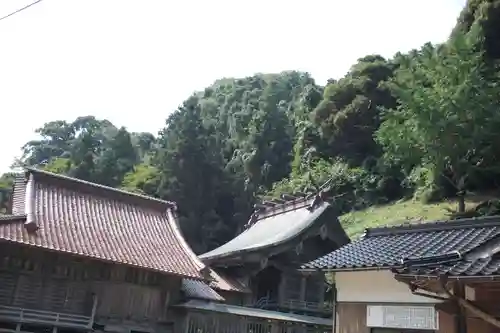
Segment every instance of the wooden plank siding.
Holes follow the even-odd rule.
[[[279,288],[278,296],[279,306],[293,310],[304,310],[316,312],[322,312],[326,310],[324,302],[325,286],[324,274],[305,274],[297,272],[283,272],[281,278]]]
[[[181,278],[147,271],[129,267],[90,260],[83,260],[70,256],[53,253],[10,244],[0,244],[0,306],[24,309],[29,309],[88,316],[95,310],[95,322],[104,325],[110,322],[117,324],[123,321],[153,325],[156,321],[170,321],[168,310],[170,304],[180,301]],[[97,300],[97,307],[93,309],[95,297]]]
[[[196,311],[189,311],[184,322],[183,333],[197,333],[201,332],[206,333],[284,333],[326,333],[330,331],[324,327],[319,327],[295,323],[241,316],[231,314],[211,313],[204,313]]]
[[[336,306],[336,333],[370,333],[370,328],[367,327],[366,318],[367,320],[367,305],[363,303],[337,303]]]

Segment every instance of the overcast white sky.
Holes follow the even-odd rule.
[[[321,85],[329,78],[342,76],[360,56],[376,53],[389,57],[398,51],[407,51],[428,41],[440,42],[445,40],[454,24],[465,0],[259,0],[246,1],[239,0],[45,0],[40,3],[0,22],[0,172],[6,171],[24,143],[34,137],[33,131],[45,122],[59,119],[72,120],[78,116],[89,115],[108,119],[118,126],[125,126],[132,131],[149,131],[155,134],[163,125],[168,114],[193,92],[204,88],[220,77],[242,77],[258,72],[275,72],[292,69],[310,72]],[[23,6],[32,0],[0,0],[0,17]]]

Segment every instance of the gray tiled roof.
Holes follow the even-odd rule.
[[[188,279],[182,279],[182,285],[181,289],[184,293],[187,298],[201,299],[215,301],[224,301],[225,299],[215,291],[208,285],[205,282],[196,280]]]
[[[236,253],[243,252],[254,251],[281,244],[293,239],[309,229],[317,220],[330,206],[329,202],[324,201],[311,211],[307,209],[314,199],[301,199],[296,202],[284,204],[280,207],[275,207],[271,210],[260,215],[257,221],[241,234],[225,244],[209,252],[198,256],[203,260],[208,260],[228,256]]]
[[[445,273],[453,275],[474,275],[495,274],[500,268],[500,260],[494,255],[487,258],[471,258],[465,255],[484,243],[500,238],[500,217],[486,217],[482,218],[458,220],[380,228],[368,229],[363,238],[302,266],[306,269],[328,269],[333,271],[381,268],[401,268],[400,272],[420,274],[436,274]],[[430,264],[416,268],[402,269],[402,260],[412,258],[426,258],[445,255],[454,252],[460,253],[460,259],[448,263]]]
[[[24,222],[26,219],[26,215],[1,215],[0,213],[0,223],[5,222],[5,223],[18,222]]]
[[[437,276],[444,274],[452,276],[485,276],[500,275],[500,259],[497,255],[492,257],[475,259],[467,259],[467,258],[453,262],[435,265],[430,264],[430,265],[418,267],[405,267],[397,270],[397,273],[407,275],[414,275]]]
[[[205,302],[197,300],[191,300],[185,303],[177,305],[177,307],[210,312],[216,312],[240,316],[258,318],[288,322],[315,325],[328,326],[330,331],[333,324],[333,320],[330,318],[323,318],[284,312],[272,311],[256,308],[238,306],[234,305],[209,302]]]

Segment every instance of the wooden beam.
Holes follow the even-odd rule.
[[[470,301],[466,300],[459,296],[452,294],[448,289],[446,285],[446,278],[444,275],[440,280],[442,289],[448,297],[458,303],[459,306],[470,313],[475,315],[484,321],[492,325],[497,328],[500,328],[500,320],[497,319],[495,315],[485,311],[475,305]]]
[[[92,307],[90,320],[89,325],[90,328],[92,328],[94,321],[97,309],[98,301],[98,296],[95,294],[93,294],[93,303]]]
[[[495,317],[500,317],[500,304],[496,301],[468,301],[468,303],[484,312],[486,312],[491,315]],[[456,302],[452,301],[446,301],[448,302],[439,303],[435,305],[436,309],[437,310],[453,315],[457,315],[459,312],[459,306]],[[469,315],[474,315],[470,311],[468,311]],[[473,317],[478,317],[477,315]]]

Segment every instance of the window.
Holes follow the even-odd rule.
[[[427,332],[437,329],[438,325],[438,316],[433,306],[415,305],[367,305],[367,326],[377,328],[388,328],[399,327],[400,329],[396,331],[392,330],[388,332],[418,332],[422,331]],[[385,331],[378,331],[382,333]]]

